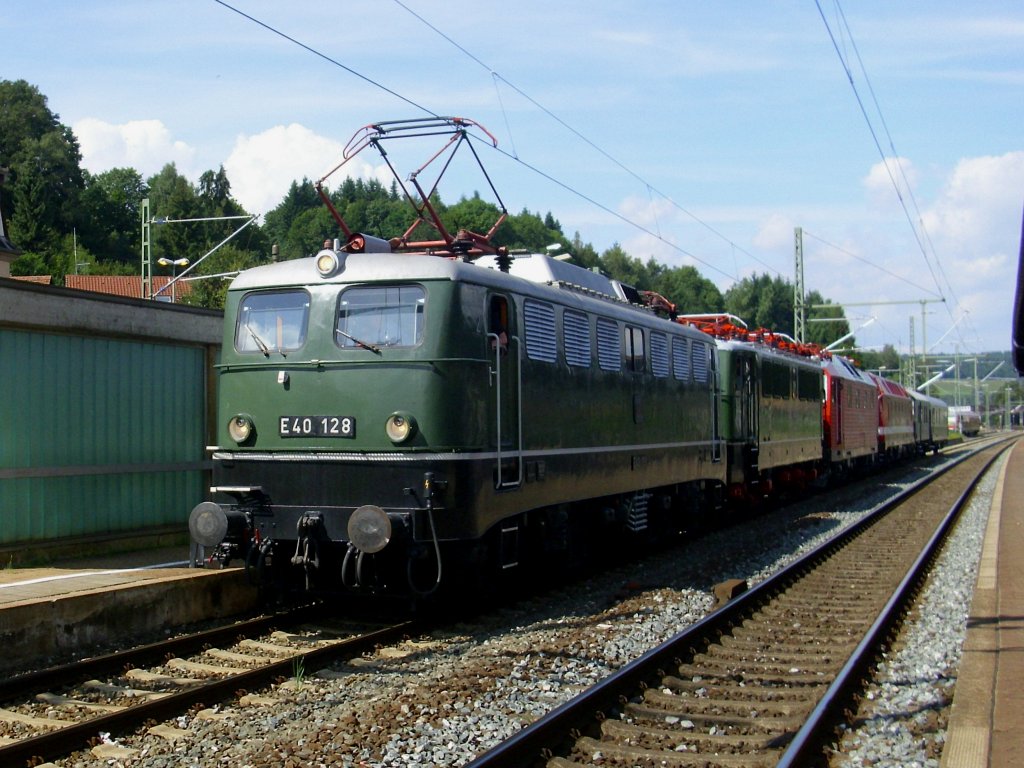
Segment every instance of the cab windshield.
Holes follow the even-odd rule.
[[[244,297],[239,308],[235,339],[235,349],[241,353],[262,353],[267,356],[272,352],[284,353],[301,347],[305,342],[307,332],[310,300],[308,293],[302,289],[284,291],[251,293]]]
[[[387,286],[360,286],[349,288],[342,293],[339,300],[335,338],[337,344],[343,348],[368,347],[410,347],[418,345],[422,341],[425,294],[424,288],[417,285],[391,285]]]

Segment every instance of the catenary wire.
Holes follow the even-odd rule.
[[[392,1],[437,34],[485,70],[490,73],[496,84],[500,81],[586,144],[643,185],[651,192],[657,194],[678,210],[731,246],[777,275],[782,275],[775,267],[742,248],[722,233],[651,184],[637,173],[521,89],[495,70],[466,48],[399,0]],[[635,224],[625,219],[629,224]]]
[[[835,5],[858,63],[863,78],[879,118],[880,123],[888,142],[894,162],[899,172],[911,203],[926,244],[945,283],[945,287],[950,293],[954,303],[959,304],[952,284],[946,275],[940,258],[932,242],[911,185],[896,147],[880,104],[878,100],[866,68],[860,55],[859,50],[839,0],[835,0]]]
[[[836,38],[821,6],[820,0],[815,0],[815,4],[846,74],[863,117],[882,160],[899,202],[940,296],[944,298],[943,284],[935,270],[940,273],[952,298],[952,303],[959,307],[959,301],[953,290],[925,226],[919,209],[902,167],[877,100],[873,101],[889,140],[890,147],[894,156],[891,163],[885,152],[856,84],[849,64]],[[873,99],[874,93],[850,30],[838,0],[833,0],[850,40]],[[893,174],[892,164],[896,165],[901,175],[917,216],[916,222],[908,206],[900,185]],[[953,306],[946,301],[946,312],[953,318]],[[928,246],[931,246],[935,262],[934,267],[928,253]],[[959,331],[956,331],[962,342],[966,343]]]
[[[213,0],[218,4],[297,46],[361,79],[369,84],[382,90],[417,109],[422,111],[433,117],[440,117],[435,112],[407,97],[395,91],[316,49],[288,35],[282,31],[246,13],[222,0]]]
[[[501,154],[554,184],[640,231],[651,236],[676,251],[688,257],[730,280],[738,280],[737,276],[728,273],[707,260],[703,259],[652,231],[643,225],[600,203],[591,197],[518,157],[486,142],[484,146]],[[434,117],[439,117],[438,114],[346,65],[275,28],[269,24],[239,10],[223,0],[213,0],[215,2],[305,50],[401,100]],[[477,138],[469,134],[471,138]]]
[[[826,246],[872,267],[915,288],[933,296],[937,298],[942,298],[940,294],[931,289],[926,288],[880,265],[873,262],[866,258],[847,250],[824,239],[805,229],[803,231],[804,235],[821,243]]]

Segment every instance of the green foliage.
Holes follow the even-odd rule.
[[[85,172],[85,186],[81,198],[83,210],[90,212],[83,223],[82,237],[95,252],[101,253],[106,260],[124,265],[137,265],[140,253],[140,205],[148,190],[139,173],[131,168],[114,168],[94,176]]]
[[[188,274],[187,285],[187,293],[178,288],[179,303],[212,308],[224,308],[228,285],[233,275],[242,270],[248,269],[261,263],[256,254],[249,250],[240,248],[231,244],[227,244],[213,252]]]
[[[746,278],[734,284],[724,295],[726,311],[743,319],[750,328],[761,327],[791,335],[793,334],[793,286],[781,277],[772,278],[766,273],[762,275]]]
[[[895,372],[901,369],[901,358],[896,349],[890,344],[886,344],[881,351],[864,350],[854,352],[850,356],[857,360],[864,370],[883,370],[887,372]]]

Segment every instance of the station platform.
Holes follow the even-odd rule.
[[[1024,757],[1024,593],[1024,441],[1018,440],[1000,471],[987,527],[968,625],[941,762],[942,768],[984,768],[1020,765]]]
[[[143,641],[171,629],[206,620],[241,615],[254,609],[258,603],[258,591],[249,584],[242,568],[214,569],[190,568],[187,544],[179,547],[142,550],[102,556],[56,561],[44,567],[0,569],[0,645],[5,649],[0,658],[0,673],[22,671],[26,666],[40,665],[72,655],[99,651],[130,638]]]

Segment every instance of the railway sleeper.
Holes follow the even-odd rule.
[[[137,682],[153,684],[165,686],[184,687],[193,687],[201,684],[201,679],[177,677],[161,673],[156,673],[146,670],[136,668],[127,671],[124,676],[129,679]]]
[[[234,652],[217,648],[206,650],[206,655],[215,659],[222,661],[226,661],[240,664],[251,668],[261,666],[265,664],[265,660],[259,657],[253,655]]]
[[[83,689],[89,691],[93,691],[111,697],[150,699],[162,698],[171,695],[165,692],[151,691],[122,686],[114,685],[94,679],[81,684]]]
[[[197,662],[187,660],[179,658],[173,658],[167,661],[166,666],[172,669],[180,671],[187,672],[208,677],[222,677],[237,674],[240,670],[235,668]]]
[[[795,638],[808,637],[814,627],[822,625],[818,615],[806,614],[798,614],[780,609],[776,611],[762,611],[756,616],[745,619],[739,624],[740,628],[750,633],[771,632],[773,640],[779,640],[779,633],[784,633]],[[829,616],[828,627],[841,626],[850,626],[857,630],[864,626],[864,617],[874,618],[872,614],[877,615],[877,611],[864,611],[863,617]],[[823,629],[819,629],[819,635],[823,634]]]
[[[648,723],[661,727],[666,726],[666,717],[678,717],[680,722],[687,721],[693,723],[693,727],[737,730],[743,734],[776,734],[780,731],[801,727],[802,717],[789,715],[768,718],[712,713],[672,711],[652,706],[643,702],[629,702],[622,709],[627,722],[638,723]]]
[[[813,658],[805,661],[801,667],[789,663],[768,661],[754,662],[734,656],[730,658],[717,656],[703,656],[690,665],[691,669],[704,671],[694,673],[709,678],[709,673],[722,677],[735,679],[738,674],[745,678],[751,674],[755,675],[758,679],[769,678],[802,680],[808,678],[819,680],[835,671],[835,665],[822,663],[820,658]]]
[[[704,653],[711,656],[747,659],[756,659],[799,666],[808,662],[818,660],[824,662],[835,661],[842,664],[850,653],[843,654],[843,649],[838,649],[833,645],[817,644],[813,646],[787,647],[780,649],[776,647],[766,647],[764,643],[743,642],[731,643],[723,642],[719,645],[710,646]]]
[[[679,720],[679,728],[659,728],[652,726],[646,726],[642,728],[616,719],[608,719],[601,722],[601,739],[648,749],[665,749],[678,750],[682,744],[690,751],[735,752],[766,751],[773,749],[775,739],[766,734],[744,735],[722,734],[710,734],[696,729],[695,725],[682,725],[693,721]]]
[[[820,675],[835,671],[841,666],[829,658],[818,656],[810,656],[796,662],[783,658],[753,658],[748,654],[724,651],[720,654],[709,655],[706,660],[719,671],[727,673],[734,668],[738,669],[751,670],[760,675],[796,675],[803,674]]]
[[[830,612],[834,608],[838,612],[845,612],[856,610],[864,595],[875,593],[882,594],[883,590],[878,588],[877,579],[867,584],[852,586],[848,584],[844,584],[834,589],[801,595],[791,594],[778,601],[777,607],[784,607],[789,610],[802,610],[818,614],[824,604],[829,604]],[[765,610],[774,606],[765,606]],[[856,602],[850,599],[856,597]]]
[[[279,657],[287,658],[293,656],[298,655],[302,652],[293,646],[288,646],[264,642],[249,638],[245,638],[238,643],[238,647],[252,650]]]
[[[796,712],[802,711],[804,707],[789,701],[761,701],[737,700],[729,696],[720,698],[702,697],[683,697],[652,688],[645,691],[643,700],[645,704],[676,713],[734,714],[743,717],[758,717],[764,715],[774,718],[791,716]]]
[[[775,752],[758,755],[739,755],[719,754],[715,755],[687,754],[687,752],[642,750],[585,737],[578,741],[573,755],[592,762],[569,762],[569,766],[595,764],[594,759],[598,754],[602,758],[599,764],[606,767],[618,765],[625,766],[669,768],[773,768],[777,763],[779,753]]]
[[[38,729],[58,729],[74,725],[74,721],[57,719],[58,718],[44,718],[25,714],[17,711],[5,709],[0,709],[0,722],[25,725]]]
[[[834,677],[834,673],[822,674],[805,671],[779,673],[746,671],[739,672],[732,668],[723,666],[715,671],[702,663],[681,665],[676,669],[680,677],[703,680],[715,683],[723,683],[753,685],[795,686],[815,686],[830,683]]]
[[[741,686],[731,681],[724,684],[711,683],[705,680],[698,681],[686,680],[673,676],[666,676],[661,683],[661,687],[674,691],[680,696],[706,696],[712,698],[720,698],[726,695],[738,700],[775,701],[807,701],[808,692],[813,686],[805,685],[790,687],[775,687]],[[823,691],[827,684],[822,683],[820,687]]]
[[[114,712],[121,711],[128,708],[124,705],[105,704],[75,699],[67,696],[46,692],[35,695],[36,700],[50,706],[66,708],[78,708],[95,712]]]

